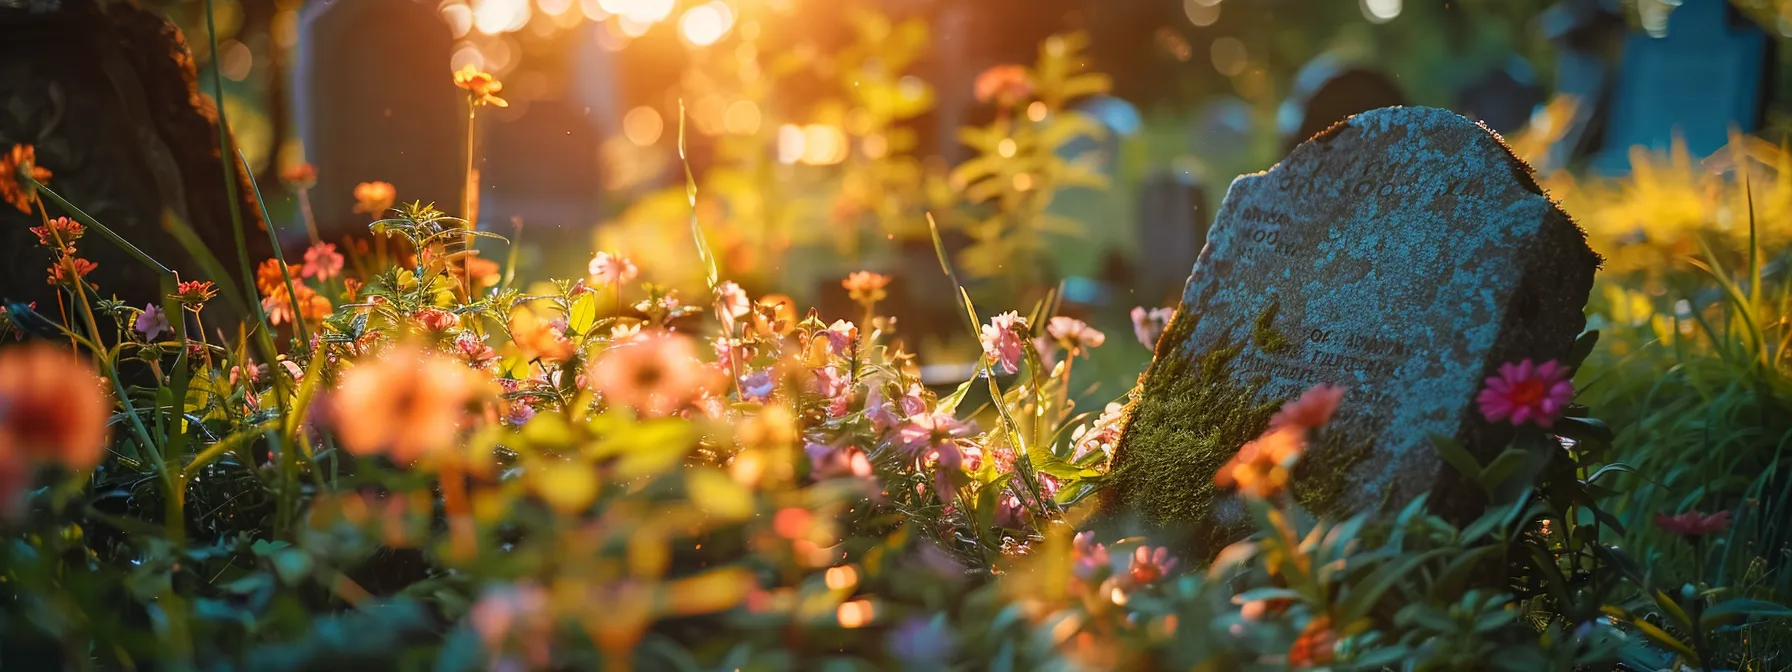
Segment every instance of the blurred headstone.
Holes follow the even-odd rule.
[[[599,136],[586,107],[565,101],[539,100],[520,104],[521,109],[511,115],[496,115],[485,126],[486,134],[482,146],[480,216],[486,227],[521,217],[533,232],[576,230],[588,234],[588,226],[600,217]]]
[[[1211,214],[1205,189],[1190,171],[1174,171],[1154,174],[1146,178],[1141,190],[1137,224],[1140,253],[1136,274],[1138,299],[1146,305],[1159,305],[1159,299],[1173,296],[1181,289],[1202,248]]]
[[[1255,113],[1250,103],[1236,96],[1227,95],[1216,97],[1203,106],[1198,115],[1189,150],[1203,156],[1214,157],[1233,156],[1248,150],[1254,130]]]
[[[1544,99],[1543,89],[1537,82],[1534,70],[1522,57],[1512,53],[1500,66],[1489,71],[1458,92],[1456,111],[1470,118],[1481,121],[1500,134],[1516,133],[1529,122],[1535,109]]]
[[[1101,172],[1111,177],[1117,169],[1123,139],[1138,133],[1142,127],[1142,119],[1136,107],[1121,99],[1110,96],[1096,96],[1076,104],[1073,109],[1087,115],[1101,125],[1106,132],[1098,137],[1081,136],[1068,142],[1060,149],[1060,154],[1068,160],[1075,160],[1099,152],[1097,156],[1085,160],[1099,159]]]
[[[1428,492],[1433,512],[1459,520],[1481,514],[1483,503],[1429,443],[1430,434],[1453,437],[1484,462],[1510,439],[1511,426],[1486,422],[1473,401],[1483,382],[1502,363],[1529,358],[1540,362],[1565,356],[1585,324],[1582,311],[1598,261],[1574,223],[1543,194],[1526,169],[1482,126],[1446,110],[1398,107],[1365,113],[1305,143],[1268,172],[1240,177],[1232,185],[1118,442],[1106,511],[1186,534],[1192,549],[1211,554],[1244,532],[1242,506],[1214,485],[1215,472],[1264,429],[1274,408],[1320,382],[1349,388],[1332,423],[1315,436],[1294,476],[1294,494],[1311,512],[1329,516],[1401,505]]]
[[[1362,67],[1352,66],[1330,54],[1314,58],[1296,74],[1291,94],[1282,104],[1277,114],[1285,145],[1291,151],[1294,146],[1352,115],[1373,109],[1405,105],[1406,101],[1399,87],[1382,73]]]
[[[236,245],[219,148],[216,108],[211,98],[201,93],[191,53],[177,28],[161,16],[128,3],[110,3],[103,10],[95,0],[65,0],[57,3],[29,3],[15,8],[0,2],[0,152],[9,152],[15,144],[34,146],[37,165],[53,172],[47,186],[186,279],[203,279],[185,248],[161,227],[164,211],[182,219],[214,254],[235,269]],[[42,224],[41,215],[0,202],[0,299],[38,303],[39,311],[55,314],[55,290],[46,281],[51,259],[28,228]],[[99,265],[88,277],[105,297],[115,294],[137,306],[160,298],[157,275],[119,247],[92,232],[79,245],[80,256]],[[268,245],[252,192],[243,178],[237,205],[253,256],[266,257]],[[49,217],[67,214],[45,198]]]
[[[1554,75],[1555,95],[1573,97],[1574,110],[1560,137],[1549,149],[1545,169],[1563,167],[1598,150],[1609,114],[1613,64],[1621,52],[1627,25],[1620,0],[1562,0],[1546,10],[1539,18],[1542,31],[1555,47],[1556,58]]]
[[[299,129],[308,161],[317,168],[317,184],[310,192],[315,216],[327,239],[363,231],[368,217],[354,212],[353,188],[360,182],[382,181],[394,184],[398,201],[434,203],[443,211],[459,216],[464,182],[465,94],[454,86],[450,60],[454,42],[451,32],[437,11],[437,3],[412,0],[326,0],[306,3],[301,13],[295,86]]]
[[[1629,151],[1636,145],[1663,152],[1679,136],[1694,157],[1708,156],[1727,144],[1731,130],[1749,134],[1761,128],[1766,106],[1773,46],[1768,33],[1725,0],[1683,0],[1668,17],[1665,36],[1655,37],[1636,32],[1628,38],[1613,95],[1610,120],[1601,152],[1592,160],[1592,168],[1604,174],[1623,174],[1630,171]]]

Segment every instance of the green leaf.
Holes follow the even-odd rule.
[[[1566,355],[1562,358],[1562,363],[1572,367],[1579,367],[1591,353],[1599,340],[1600,334],[1599,330],[1588,330],[1578,336]]]
[[[297,549],[287,549],[272,555],[272,561],[273,567],[281,582],[289,586],[297,585],[309,576],[314,567],[314,562],[312,558],[307,552]]]
[[[1693,625],[1686,611],[1668,595],[1659,588],[1652,591],[1651,596],[1664,615],[1671,619],[1676,626],[1683,630],[1691,630]]]
[[[1337,622],[1352,623],[1367,616],[1384,594],[1398,581],[1409,576],[1418,566],[1455,549],[1434,549],[1420,554],[1405,556],[1382,565],[1358,583],[1349,587],[1337,609]]]
[[[1477,483],[1481,483],[1482,469],[1479,463],[1468,451],[1452,438],[1433,433],[1429,437],[1439,455],[1470,480]]]
[[[1491,495],[1501,488],[1504,483],[1526,463],[1530,460],[1531,451],[1515,448],[1507,448],[1494,459],[1481,473],[1477,480],[1483,489]]]
[[[1597,445],[1607,445],[1614,439],[1614,434],[1610,427],[1600,420],[1593,418],[1562,417],[1558,419],[1551,428],[1552,433],[1578,441],[1593,443]]]
[[[1751,617],[1782,618],[1792,617],[1792,609],[1776,603],[1751,599],[1739,598],[1725,601],[1705,610],[1700,619],[1700,628],[1708,632],[1722,626],[1731,625],[1745,621]]]

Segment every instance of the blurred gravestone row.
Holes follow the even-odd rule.
[[[1454,111],[1484,123],[1493,130],[1502,134],[1516,133],[1528,124],[1536,107],[1544,101],[1544,91],[1529,63],[1517,55],[1512,53],[1497,66],[1483,74],[1459,91]]]
[[[1137,224],[1140,254],[1136,272],[1137,302],[1149,306],[1163,305],[1180,291],[1205,242],[1208,222],[1211,216],[1205,188],[1191,171],[1168,171],[1148,176],[1140,190]]]
[[[1378,108],[1406,105],[1406,98],[1396,83],[1376,70],[1347,63],[1336,56],[1328,54],[1314,59],[1301,68],[1295,76],[1292,92],[1277,112],[1277,120],[1286,146],[1290,152],[1294,146],[1352,115]]]
[[[1483,509],[1426,438],[1433,434],[1454,438],[1484,462],[1510,439],[1511,425],[1494,425],[1477,412],[1474,400],[1483,380],[1504,362],[1563,358],[1584,326],[1583,309],[1598,261],[1575,224],[1548,199],[1523,167],[1486,129],[1463,117],[1431,107],[1371,111],[1304,143],[1270,171],[1238,178],[1229,190],[1173,320],[1143,381],[1143,391],[1114,453],[1114,488],[1103,497],[1107,514],[1184,534],[1191,547],[1210,556],[1248,527],[1237,501],[1214,488],[1215,471],[1264,427],[1269,417],[1251,409],[1293,398],[1319,382],[1347,387],[1337,415],[1295,471],[1295,491],[1316,514],[1328,516],[1402,505],[1428,492],[1439,515],[1470,519]]]
[[[48,186],[185,279],[202,279],[185,248],[162,227],[164,211],[185,222],[226,267],[235,269],[236,245],[219,147],[216,107],[210,97],[201,93],[192,57],[180,32],[163,17],[129,3],[100,3],[95,0],[66,0],[0,8],[0,152],[8,152],[14,144],[34,146],[38,165],[53,172]],[[38,310],[53,314],[58,301],[53,287],[46,282],[50,258],[28,228],[42,224],[42,215],[0,203],[0,299],[38,303]],[[138,305],[159,299],[158,275],[115,245],[92,233],[79,246],[80,257],[98,264],[88,277],[104,296],[116,295]],[[269,247],[247,179],[239,181],[237,206],[252,254],[266,255]],[[67,214],[45,198],[49,217]]]
[[[400,201],[434,203],[442,210],[458,216],[464,183],[465,94],[454,86],[450,64],[454,40],[435,3],[410,0],[322,0],[306,3],[301,13],[295,77],[298,125],[307,160],[317,168],[317,184],[310,193],[319,228],[326,240],[364,232],[368,216],[354,212],[354,188],[359,182],[391,182]]]

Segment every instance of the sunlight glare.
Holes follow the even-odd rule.
[[[1363,14],[1371,23],[1385,23],[1397,17],[1403,9],[1403,0],[1360,0]]]
[[[695,46],[708,46],[720,40],[733,27],[733,15],[728,6],[720,2],[711,2],[688,9],[679,21],[680,33],[687,42]]]

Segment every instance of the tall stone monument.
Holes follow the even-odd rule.
[[[1599,259],[1586,245],[1583,232],[1539,190],[1527,168],[1486,128],[1448,111],[1426,108],[1384,108],[1357,115],[1312,138],[1267,172],[1239,177],[1230,187],[1119,441],[1106,512],[1178,533],[1193,547],[1210,554],[1243,533],[1241,506],[1213,484],[1214,472],[1259,433],[1280,404],[1321,381],[1348,387],[1337,416],[1306,454],[1295,475],[1294,496],[1312,511],[1332,515],[1397,506],[1430,492],[1432,509],[1448,517],[1477,515],[1483,503],[1430,445],[1429,434],[1455,437],[1484,460],[1503,448],[1511,429],[1487,422],[1472,402],[1484,379],[1505,361],[1562,358],[1585,325],[1582,311]]]

